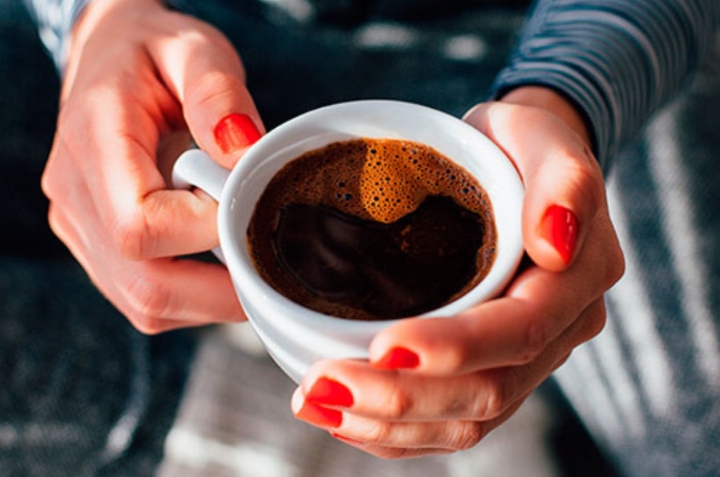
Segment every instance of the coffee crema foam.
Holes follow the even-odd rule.
[[[433,149],[410,141],[363,138],[334,143],[319,150],[309,152],[287,165],[281,174],[285,177],[281,186],[276,185],[272,194],[277,196],[273,200],[279,207],[292,203],[302,203],[323,205],[360,218],[373,220],[383,223],[391,223],[412,212],[430,195],[440,195],[452,197],[464,207],[478,214],[484,214],[488,207],[488,200],[485,193],[474,178],[461,168]]]
[[[428,197],[448,197],[464,209],[478,215],[483,224],[481,244],[477,250],[477,270],[474,277],[445,301],[451,301],[467,292],[484,278],[494,259],[496,234],[492,210],[487,194],[474,177],[460,166],[428,146],[406,140],[359,138],[334,143],[307,153],[290,162],[272,179],[258,203],[248,230],[248,242],[256,267],[263,278],[275,289],[289,298],[305,306],[323,313],[354,319],[373,319],[372,313],[352,309],[347,303],[333,303],[331,298],[314,296],[312,291],[304,289],[290,276],[281,270],[279,263],[283,261],[272,248],[282,211],[299,204],[323,207],[362,220],[385,224],[393,224],[416,211]]]

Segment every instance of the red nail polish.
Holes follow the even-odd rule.
[[[400,347],[396,347],[391,349],[378,361],[373,365],[377,368],[390,370],[397,369],[412,369],[418,367],[420,363],[420,360],[417,354],[405,348]]]
[[[573,212],[566,208],[561,206],[554,205],[549,207],[543,219],[541,232],[544,238],[549,241],[561,256],[565,263],[569,263],[572,258],[576,243],[578,231],[578,221]]]
[[[353,395],[347,387],[336,381],[322,377],[315,381],[308,393],[305,395],[305,401],[316,404],[332,406],[349,407],[353,405],[354,401]]]
[[[301,409],[297,412],[296,417],[316,426],[323,427],[337,428],[342,424],[343,418],[342,412],[336,410],[324,408],[323,407],[312,404],[306,402]]]
[[[238,150],[253,144],[262,136],[257,127],[249,116],[242,114],[234,113],[226,116],[219,121],[214,130],[215,139],[222,152],[227,153]]]

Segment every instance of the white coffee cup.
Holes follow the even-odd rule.
[[[247,248],[246,233],[256,202],[273,176],[287,163],[307,152],[334,142],[363,137],[411,140],[428,145],[460,165],[476,178],[486,191],[492,204],[497,234],[496,258],[486,277],[465,295],[422,316],[451,316],[500,293],[512,277],[522,256],[521,212],[524,190],[520,179],[512,163],[494,143],[476,129],[454,116],[423,106],[397,101],[368,100],[337,104],[308,112],[275,128],[250,147],[231,172],[221,167],[202,151],[194,148],[181,155],[173,169],[173,182],[176,187],[198,186],[219,201],[218,224],[220,247],[216,252],[229,269],[237,294],[253,328],[273,359],[295,382],[299,382],[311,364],[322,359],[367,358],[369,343],[379,331],[393,324],[396,320],[374,321],[357,321],[328,316],[308,309],[286,298],[267,284],[257,272]]]

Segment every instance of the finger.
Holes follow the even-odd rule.
[[[150,53],[154,59],[165,82],[182,104],[185,118],[192,134],[199,146],[225,167],[233,166],[244,149],[256,141],[264,130],[259,114],[245,84],[245,74],[240,60],[233,47],[222,34],[213,28],[200,22],[188,21],[187,17],[178,14],[170,17],[176,21],[169,23],[170,34],[150,44]]]
[[[378,457],[388,459],[398,459],[447,454],[472,448],[488,435],[487,434],[511,417],[519,408],[526,399],[526,395],[497,418],[487,421],[452,420],[431,422],[396,422],[375,420],[347,413],[342,414],[341,424],[328,423],[317,410],[306,411],[314,406],[304,401],[301,393],[297,392],[293,396],[293,409],[297,409],[296,414],[302,419],[307,415],[313,416],[308,422],[326,430],[334,437],[341,441]]]
[[[244,321],[245,316],[235,294],[229,274],[224,266],[192,260],[174,259],[159,259],[143,263],[139,266],[131,263],[128,269],[123,271],[122,299],[127,305],[126,315],[138,329],[145,331],[152,328],[158,320],[170,320],[206,324]]]
[[[373,422],[359,418],[355,421],[348,418],[343,426],[329,431],[331,435],[339,440],[378,457],[389,459],[401,459],[432,455],[441,455],[469,449],[481,442],[490,432],[509,419],[522,405],[528,396],[525,396],[499,417],[485,422],[463,421],[448,421],[436,423],[399,423]],[[363,433],[363,428],[370,431]]]
[[[128,101],[128,90],[140,89],[154,91],[155,97],[167,95],[151,83],[147,84],[128,85],[120,90],[105,88],[79,100],[71,97],[60,120],[54,148],[43,178],[43,189],[52,201],[65,204],[71,191],[67,181],[72,176],[66,169],[70,167],[87,184],[88,192],[84,200],[93,202],[95,209],[101,211],[99,223],[110,232],[109,236],[116,249],[127,258],[142,259],[190,254],[210,249],[217,245],[216,216],[217,205],[208,195],[198,192],[166,190],[166,183],[157,166],[155,156],[161,125],[156,123],[157,119],[136,101]],[[153,98],[143,98],[144,103],[153,103]]]
[[[99,233],[86,233],[86,227],[94,213],[89,204],[85,203],[82,220],[78,220],[51,203],[49,214],[49,220],[53,230],[63,242],[67,244],[99,290],[141,331],[152,334],[172,329],[218,322],[241,321],[245,318],[236,296],[227,271],[223,266],[189,260],[163,259],[142,262],[126,260],[104,245],[106,239]],[[102,262],[95,260],[99,255],[105,258]]]
[[[497,418],[545,379],[557,360],[547,354],[547,358],[540,362],[520,367],[498,369],[449,377],[426,376],[407,373],[398,374],[379,371],[359,362],[341,362],[313,368],[303,381],[293,402],[293,408],[297,417],[319,426],[350,429],[349,422],[400,423],[438,423],[450,421],[487,421]],[[362,442],[379,442],[384,439],[389,428],[372,428],[362,427],[354,430],[366,434]],[[437,426],[432,434],[425,435],[425,446],[434,447],[439,445],[439,437],[449,430]],[[351,401],[339,399],[342,394],[353,396]],[[362,418],[367,420],[352,420]]]
[[[376,367],[384,369],[411,369],[418,372],[440,375],[448,375],[530,362],[579,318],[585,308],[600,297],[605,284],[601,266],[590,268],[591,276],[585,277],[586,263],[575,267],[562,274],[553,273],[533,266],[517,277],[505,296],[479,305],[455,317],[403,320],[377,334],[369,346],[369,359]],[[595,254],[587,254],[582,260],[595,261]],[[594,243],[588,249],[594,250],[598,244]]]
[[[426,456],[428,452],[452,452],[469,449],[477,445],[486,434],[486,426],[483,422],[454,420],[431,422],[402,422],[378,421],[347,413],[341,426],[330,431],[334,435],[349,439],[363,446],[366,451],[375,448],[376,452],[384,449],[384,453],[398,453],[399,448],[406,450],[395,457],[407,457],[407,450],[423,450],[421,454]],[[416,455],[420,453],[410,453]]]
[[[292,408],[297,418],[315,426],[326,429],[336,437],[350,444],[362,446],[364,450],[379,456],[397,458],[419,455],[442,454],[474,446],[481,438],[482,426],[475,422],[447,421],[402,423],[377,420],[318,406],[306,400],[299,388],[292,396]],[[418,452],[408,452],[411,448]]]
[[[341,434],[366,442],[387,443],[391,423],[433,423],[453,421],[494,421],[513,410],[563,362],[574,347],[595,335],[604,323],[604,307],[601,299],[586,309],[581,318],[539,356],[528,364],[444,377],[430,376],[417,373],[392,373],[375,369],[360,360],[324,361],[311,367],[294,397],[293,406],[297,416],[314,424],[337,429]],[[435,427],[434,431],[426,430],[424,445],[431,447],[449,447],[449,436],[473,436],[468,427],[459,432],[456,424],[453,428]],[[384,427],[367,428],[359,425],[366,422],[383,423]],[[452,447],[456,447],[467,440],[452,441]],[[474,439],[479,440],[484,433],[476,431]],[[395,440],[392,445],[401,445],[401,441]],[[368,420],[354,421],[355,417]]]
[[[564,270],[577,255],[597,214],[606,209],[602,173],[586,142],[559,118],[542,109],[501,103],[489,103],[473,109],[466,115],[465,120],[476,127],[502,148],[516,165],[523,179],[526,189],[523,211],[523,236],[526,250],[535,263],[547,269],[557,271]]]

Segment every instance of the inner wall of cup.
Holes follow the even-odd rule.
[[[492,200],[498,233],[498,245],[502,247],[508,235],[520,235],[519,222],[520,204],[507,200],[505,179],[509,175],[517,176],[513,167],[496,146],[470,126],[455,118],[433,111],[427,116],[407,117],[412,111],[392,111],[392,107],[383,109],[387,112],[385,117],[378,116],[378,107],[367,109],[376,116],[344,117],[334,116],[328,111],[327,118],[318,113],[315,120],[294,129],[281,127],[267,135],[249,151],[232,173],[225,191],[230,197],[224,197],[221,215],[228,214],[220,222],[222,244],[231,270],[238,265],[243,271],[233,270],[233,274],[252,275],[254,280],[263,281],[255,270],[246,246],[246,231],[257,200],[273,176],[288,162],[308,151],[322,147],[333,142],[362,137],[405,139],[427,144],[464,167],[480,181]],[[451,314],[459,312],[495,291],[487,289],[490,282],[509,267],[514,268],[519,258],[504,258],[504,250],[498,249],[496,262],[485,280],[463,297],[429,314]],[[297,307],[296,311],[322,320],[324,316],[301,307],[282,297],[263,282],[259,289],[273,299],[284,300]],[[350,322],[343,320],[345,327],[387,326],[376,322]],[[222,227],[229,227],[227,233],[223,233]],[[278,148],[278,143],[286,146]],[[504,200],[497,200],[502,195]]]

